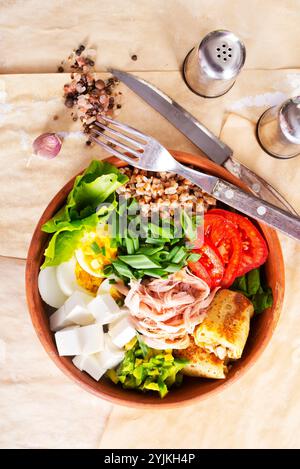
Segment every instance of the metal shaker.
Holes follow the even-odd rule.
[[[216,97],[221,96],[227,92],[233,85],[240,71],[244,64],[246,55],[245,46],[236,35],[229,31],[225,30],[217,30],[211,32],[203,38],[199,45],[193,48],[186,57],[183,66],[183,73],[187,86],[195,93],[204,97]]]
[[[288,159],[300,155],[300,96],[289,99],[280,105],[269,108],[260,118],[257,125],[257,137],[260,144],[267,153],[274,157],[282,159]]]

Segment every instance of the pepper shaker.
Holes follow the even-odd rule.
[[[217,30],[211,32],[203,38],[199,45],[193,48],[186,57],[183,66],[183,73],[186,84],[193,92],[203,97],[216,97],[221,96],[227,92],[233,85],[240,71],[244,64],[246,55],[245,46],[237,36],[231,32],[226,30]]]
[[[275,106],[268,109],[261,116],[257,124],[257,139],[264,151],[276,158],[283,159],[293,158],[300,155],[300,95],[289,99],[279,106]]]

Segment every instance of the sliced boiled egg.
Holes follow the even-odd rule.
[[[119,291],[111,281],[117,281],[117,277],[113,276],[109,277],[111,278],[107,278],[101,282],[97,292],[97,296],[100,295],[110,294],[114,300],[123,300],[124,296]]]
[[[99,236],[99,230],[85,233],[75,254],[75,256],[82,269],[83,269],[91,275],[99,278],[103,277],[103,271],[104,267],[112,262],[116,257],[117,253],[117,249],[111,246],[111,238],[108,236]],[[100,235],[106,234],[103,227]]]
[[[56,266],[50,266],[40,271],[38,278],[38,286],[40,294],[43,300],[49,305],[55,308],[59,308],[66,302],[67,296],[62,290],[59,285],[57,278],[56,272],[57,270]]]
[[[68,262],[64,262],[57,266],[56,272],[58,283],[61,289],[65,295],[70,296],[74,293],[74,291],[78,289],[78,284],[76,280],[75,270],[76,266],[76,260],[73,256]]]

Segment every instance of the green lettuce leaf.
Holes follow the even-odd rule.
[[[68,222],[79,219],[83,219],[94,213],[99,205],[107,201],[117,188],[127,182],[128,178],[112,165],[106,162],[93,160],[83,174],[76,177],[73,188],[69,193],[66,204],[47,222],[43,225],[42,230],[49,233],[53,233],[60,230],[59,224],[63,222]]]
[[[76,178],[73,188],[69,194],[65,205],[47,222],[43,225],[42,230],[53,235],[45,251],[45,260],[41,268],[49,266],[57,265],[70,259],[74,253],[82,237],[87,230],[94,229],[98,223],[102,223],[106,222],[111,212],[117,208],[117,203],[114,191],[128,180],[127,176],[123,175],[117,168],[106,162],[95,161],[94,159],[84,173]]]

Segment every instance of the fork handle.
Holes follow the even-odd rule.
[[[300,218],[293,215],[253,195],[252,195],[221,179],[212,177],[211,182],[211,188],[207,192],[218,200],[243,213],[278,230],[279,230],[290,237],[300,241]],[[189,170],[188,172],[184,171],[185,176],[201,188],[205,190],[203,186],[203,174],[196,175],[197,171]]]

